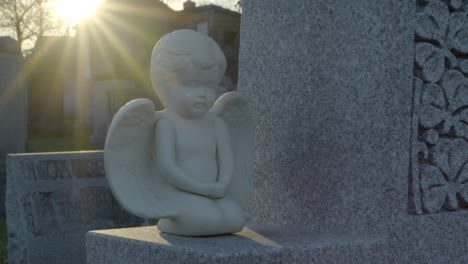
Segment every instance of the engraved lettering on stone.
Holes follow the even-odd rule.
[[[26,195],[20,199],[21,207],[24,208],[24,212],[23,216],[22,216],[25,221],[27,230],[35,235],[37,235],[36,229],[34,223],[34,218],[31,207],[31,198],[29,194]]]
[[[409,209],[411,213],[420,214],[427,214],[468,209],[468,139],[468,74],[466,60],[468,53],[468,3],[464,1],[453,1],[430,0],[426,1],[417,1],[417,27],[415,36],[414,85],[411,160],[411,169],[409,177]]]
[[[77,178],[105,178],[105,172],[103,160],[93,160],[78,159],[74,160],[56,160],[34,161],[25,161],[22,166],[22,169],[28,180],[40,181],[45,180],[63,180]]]
[[[102,223],[106,221],[113,226],[115,221],[118,219],[127,221],[131,218],[135,218],[124,211],[119,205],[107,187],[87,187],[82,189],[75,189],[71,191],[60,191],[36,192],[28,195],[29,201],[32,205],[34,218],[34,226],[37,235],[41,235],[56,232],[66,232],[94,228],[99,228]]]

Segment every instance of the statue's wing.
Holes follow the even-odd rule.
[[[115,114],[108,131],[105,145],[104,160],[107,180],[115,197],[126,210],[135,215],[146,218],[167,218],[175,215],[175,212],[165,206],[166,202],[157,194],[161,194],[160,178],[153,173],[158,170],[153,170],[154,163],[153,156],[155,125],[158,119],[158,114],[155,110],[153,102],[147,99],[137,99],[128,103],[124,106]]]
[[[247,204],[252,183],[253,151],[254,153],[254,134],[253,123],[247,99],[243,98],[239,92],[229,92],[220,97],[215,103],[210,111],[223,119],[228,129],[232,145],[234,161],[234,173],[230,184],[227,191],[226,196],[231,197],[240,202],[244,209]]]

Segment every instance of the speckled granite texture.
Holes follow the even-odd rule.
[[[241,37],[239,88],[250,100],[256,127],[256,154],[254,176],[254,189],[249,212],[252,221],[259,222],[301,226],[316,230],[335,232],[379,233],[388,234],[392,263],[468,263],[468,214],[463,211],[456,212],[450,211],[429,215],[414,215],[408,207],[412,120],[413,72],[417,15],[416,1],[388,0],[379,1],[363,0],[351,1],[329,0],[305,1],[269,1],[251,0],[244,3]],[[439,1],[456,5],[462,1]],[[466,31],[458,30],[460,38]],[[431,17],[423,21],[431,24]],[[459,160],[448,158],[449,163]],[[433,16],[438,16],[437,11],[432,11]],[[425,65],[430,69],[429,60]]]
[[[252,264],[261,263],[361,263],[368,260],[377,263],[382,255],[386,239],[380,236],[341,235],[329,233],[318,233],[306,230],[290,229],[279,228],[270,226],[251,226],[233,235],[209,237],[184,237],[161,233],[154,227],[130,228],[88,232],[86,242],[88,264],[95,264],[111,263],[116,264],[133,263],[144,264],[163,263],[167,264],[222,263],[247,263]]]
[[[250,213],[254,221],[305,225],[315,229],[330,230],[379,229],[381,217],[393,217],[406,212],[406,202],[411,114],[414,6],[413,1],[375,1],[369,0],[347,1],[336,0],[302,1],[298,0],[278,2],[270,6],[261,1],[246,1],[243,17],[239,90],[250,99],[256,127],[256,149],[254,190]]]

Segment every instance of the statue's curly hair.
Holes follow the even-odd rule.
[[[181,80],[185,72],[194,68],[201,71],[209,70],[216,66],[218,75],[216,86],[220,84],[224,76],[226,69],[226,59],[218,44],[212,39],[206,35],[195,31],[185,30],[178,30],[163,36],[155,46],[152,53],[150,74],[153,88],[165,107],[167,102],[168,89],[171,89],[171,84],[175,84]]]

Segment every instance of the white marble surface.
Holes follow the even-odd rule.
[[[211,38],[197,32],[188,30],[179,30],[164,36],[157,44],[152,54],[151,76],[154,88],[165,107],[163,111],[155,112],[153,103],[147,99],[139,99],[132,101],[119,110],[110,126],[105,147],[105,162],[107,178],[117,200],[130,212],[141,217],[161,219],[157,225],[160,230],[168,233],[191,236],[201,236],[231,233],[240,231],[246,223],[244,213],[251,185],[253,145],[253,125],[247,102],[238,92],[227,93],[214,102],[216,89],[222,80],[226,67],[226,61],[219,47]]]

